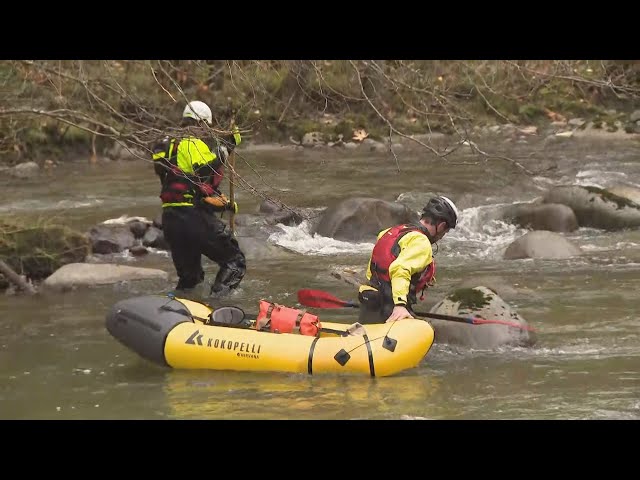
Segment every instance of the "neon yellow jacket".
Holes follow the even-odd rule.
[[[163,207],[172,207],[193,206],[193,201],[197,193],[198,184],[206,183],[211,185],[214,190],[218,190],[223,174],[222,152],[217,148],[195,137],[187,137],[178,142],[173,138],[167,138],[153,148],[153,157],[156,172],[160,177],[163,188],[161,195],[163,199]],[[187,189],[174,192],[176,184],[183,184]],[[238,145],[241,141],[239,133],[234,133],[234,140]]]
[[[424,271],[432,261],[432,246],[426,235],[416,231],[412,231],[404,235],[399,241],[400,252],[397,257],[389,266],[389,275],[391,279],[392,297],[394,304],[408,304],[407,298],[410,290],[411,277]],[[371,277],[371,260],[369,260],[366,276],[370,281]],[[382,230],[376,238],[379,240],[390,228]],[[367,285],[361,285],[360,291],[373,288]]]

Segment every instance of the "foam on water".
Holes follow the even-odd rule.
[[[71,200],[65,199],[54,203],[54,202],[33,199],[23,199],[19,201],[6,203],[0,206],[0,212],[27,211],[46,211],[53,210],[57,211],[64,210],[70,210],[76,208],[86,208],[100,206],[104,204],[104,200],[96,198],[88,198],[83,200]]]
[[[276,225],[283,231],[271,234],[268,240],[275,244],[302,254],[313,255],[331,255],[339,253],[370,253],[374,245],[373,243],[354,243],[337,240],[332,238],[326,237],[311,233],[311,226],[309,222],[305,220],[299,225],[291,227],[281,224]]]
[[[151,220],[145,217],[135,216],[129,216],[125,214],[117,218],[112,219],[108,219],[102,222],[102,224],[113,225],[124,225],[130,222],[135,221],[139,221],[144,223],[151,224],[152,222]]]
[[[465,259],[470,258],[499,258],[506,247],[516,239],[525,234],[528,230],[504,222],[500,220],[491,219],[491,211],[503,205],[498,204],[469,208],[461,211],[461,218],[457,227],[449,232],[445,238],[439,252],[444,257]],[[276,232],[269,237],[269,241],[275,244],[306,255],[331,255],[341,253],[370,253],[374,245],[372,242],[351,243],[311,233],[311,224],[304,220],[299,226],[293,226],[277,225],[283,232]]]

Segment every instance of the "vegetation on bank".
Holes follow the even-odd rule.
[[[391,133],[407,135],[436,131],[466,137],[474,126],[501,124],[537,125],[580,117],[603,129],[640,130],[631,113],[640,108],[640,61],[478,61],[323,60],[315,61],[190,61],[47,61],[0,61],[2,107],[0,111],[0,163],[11,164],[45,157],[60,160],[71,151],[98,154],[116,141],[144,148],[176,126],[187,100],[199,99],[211,105],[217,121],[216,134],[228,129],[232,117],[243,131],[246,140],[258,143],[299,141],[306,132],[320,131],[328,141],[350,140],[360,129],[368,133],[369,138],[382,139]]]
[[[402,61],[398,60],[240,61],[52,61],[24,61],[0,61],[0,164],[11,165],[28,161],[60,161],[70,156],[98,156],[117,144],[143,149],[177,128],[184,105],[195,98],[209,103],[219,124],[208,134],[217,135],[227,132],[233,118],[247,142],[299,142],[307,132],[320,132],[326,141],[336,142],[368,137],[378,141],[392,134],[407,135],[440,132],[467,139],[475,127],[509,123],[521,126],[543,126],[549,122],[565,122],[577,116],[604,130],[640,131],[640,61]],[[8,287],[7,276],[23,275],[30,280],[41,280],[66,263],[84,261],[90,250],[88,239],[80,232],[44,222],[27,226],[13,219],[0,220],[0,289]],[[454,298],[470,305],[481,305],[487,299],[478,297],[474,291],[461,291]]]
[[[19,275],[23,275],[29,280],[42,280],[67,263],[81,262],[85,260],[90,251],[90,244],[86,236],[65,226],[47,223],[45,219],[35,224],[31,223],[27,224],[15,218],[0,219],[0,260]],[[0,290],[8,287],[9,283],[7,278],[0,274]]]

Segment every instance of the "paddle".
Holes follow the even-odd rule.
[[[360,308],[358,303],[341,300],[326,292],[318,290],[306,289],[302,289],[298,291],[298,300],[301,304],[309,307],[322,308]],[[535,330],[531,327],[513,322],[498,320],[490,320],[473,317],[465,317],[440,314],[425,312],[413,312],[415,316],[465,323],[473,325],[490,324],[499,324],[534,332]]]

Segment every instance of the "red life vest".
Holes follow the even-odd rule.
[[[418,232],[424,235],[431,241],[429,234],[423,229],[415,225],[407,224],[403,224],[391,228],[379,239],[373,249],[370,263],[372,278],[384,283],[390,292],[391,286],[391,282],[389,274],[389,268],[392,262],[396,260],[400,252],[399,240],[409,232]],[[420,290],[422,294],[420,300],[424,299],[424,290],[429,286],[433,285],[433,281],[435,277],[435,258],[422,272],[412,276],[410,284],[410,294],[414,295]]]

